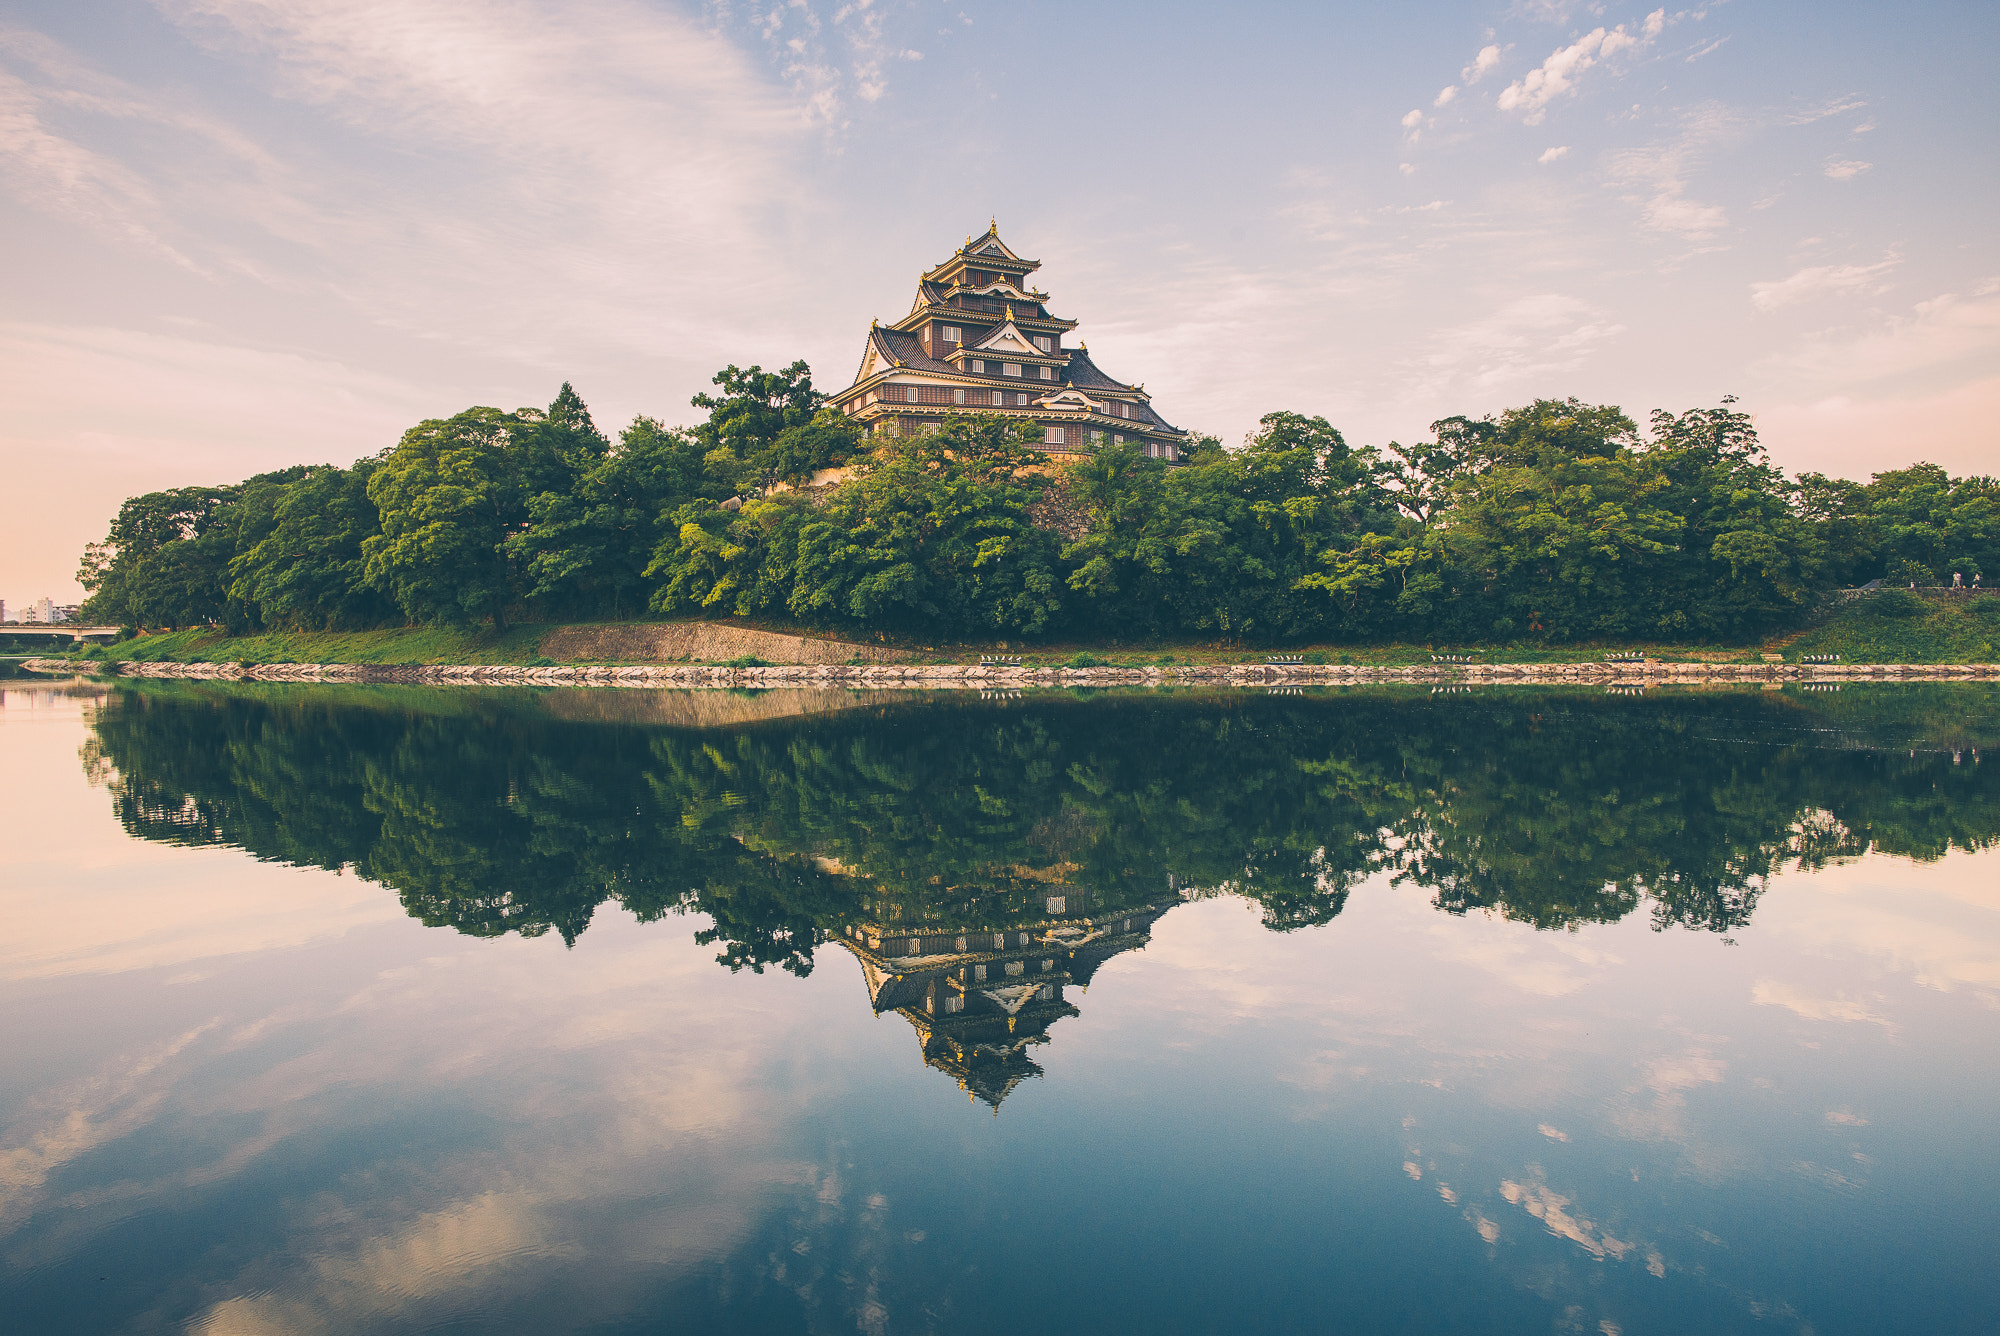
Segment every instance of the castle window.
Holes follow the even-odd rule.
[[[1066,896],[1047,896],[1046,901],[1046,912],[1051,915],[1059,915],[1066,912]]]
[[[1003,392],[996,390],[991,392],[991,399],[993,406],[1004,406],[1005,397]]]
[[[1044,352],[1052,352],[1053,346],[1051,338],[1047,336],[1035,336],[1034,341],[1037,346]]]
[[[1125,441],[1123,434],[1116,434],[1114,437],[1114,443],[1122,445]]]
[[[946,1014],[954,1014],[964,1011],[964,997],[955,995],[947,995],[944,1001]]]
[[[975,359],[970,362],[970,370],[976,374],[984,374],[985,370],[985,365],[984,361]]]
[[[1024,974],[1024,962],[1018,961],[1010,961],[1005,963],[1005,974],[1009,977],[1016,977]]]
[[[1017,393],[1015,396],[1016,406],[1024,407],[1028,405],[1030,396],[1025,393]]]
[[[1044,959],[1039,962],[1039,968],[1041,972],[1051,972],[1053,964],[1053,959]]]
[[[1021,377],[1023,373],[1021,364],[1015,363],[1004,363],[1002,370],[1005,376],[1017,378]]]
[[[964,936],[955,937],[955,951],[962,953],[967,949],[967,941]]]
[[[940,326],[941,341],[946,344],[958,344],[962,342],[962,332],[961,327],[947,326]]]
[[[1089,433],[1089,439],[1092,445],[1101,445],[1104,437],[1104,432],[1097,430],[1091,430]]]
[[[1004,950],[1006,946],[1006,939],[1004,934],[995,934],[994,939],[994,949],[999,950]]]
[[[1043,366],[1039,368],[1039,375],[1042,380],[1054,380],[1053,369],[1047,366]]]
[[[958,388],[954,390],[955,403],[959,405],[964,405],[967,401],[966,389]]]
[[[982,964],[974,966],[974,980],[977,982],[982,982],[986,980],[987,974],[987,967]]]
[[[1058,426],[1052,426],[1045,429],[1045,444],[1061,446],[1065,443],[1065,428]]]

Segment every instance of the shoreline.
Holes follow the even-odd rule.
[[[128,661],[90,666],[109,677],[276,682],[755,688],[806,685],[945,687],[972,689],[1210,684],[1275,686],[1344,685],[1393,682],[1471,685],[1592,683],[1622,686],[1742,683],[2000,680],[2000,664],[1847,664],[1655,662],[1631,663],[1446,663],[1405,666],[1278,664],[1220,664],[1072,667],[1005,667],[952,664],[783,665],[752,667],[681,664],[587,666],[178,663]],[[27,659],[21,666],[32,672],[76,675],[80,666],[64,659]]]

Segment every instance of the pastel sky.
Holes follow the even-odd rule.
[[[768,0],[762,5],[628,0],[7,0],[0,2],[0,232],[8,259],[0,317],[1,598],[76,597],[75,560],[129,493],[377,452],[417,420],[478,404],[544,404],[570,379],[608,428],[643,412],[676,423],[719,366],[808,359],[824,388],[850,381],[869,319],[906,311],[917,275],[993,217],[1109,373],[1145,383],[1168,420],[1235,440],[1275,408],[1325,415],[1359,444],[1420,437],[1433,419],[1570,394],[1644,414],[1740,396],[1782,464],[1859,476],[1927,457],[1960,472],[2000,472],[1999,5],[1741,1],[1681,9],[1611,3],[1054,4],[1036,0]]]

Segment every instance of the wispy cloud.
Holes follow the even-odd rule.
[[[1725,208],[1688,198],[1690,179],[1709,147],[1735,131],[1737,119],[1733,113],[1711,104],[1686,117],[1678,134],[1666,142],[1616,153],[1610,160],[1610,179],[1630,192],[1623,197],[1640,208],[1647,229],[1693,241],[1708,241],[1729,226]]]
[[[1991,364],[2000,353],[2000,294],[1971,295],[1947,293],[1911,306],[1908,310],[1861,324],[1836,326],[1811,334],[1798,346],[1774,357],[1769,365],[1805,376],[1812,382],[1848,389],[1855,385],[1911,372],[1933,371],[1956,365]]]
[[[1485,396],[1526,387],[1535,381],[1579,368],[1599,346],[1624,331],[1583,300],[1560,293],[1543,293],[1510,300],[1487,316],[1434,333],[1415,367],[1421,379],[1433,385],[1449,386]]]
[[[1823,169],[1824,175],[1831,179],[1843,181],[1850,180],[1873,168],[1873,164],[1869,162],[1838,158],[1830,159]]]
[[[1552,146],[1539,155],[1537,162],[1544,165],[1552,163],[1568,155],[1571,147],[1566,146]]]
[[[1840,97],[1828,99],[1786,113],[1783,119],[1787,124],[1803,125],[1870,105],[1866,100],[1854,95],[1846,95]]]
[[[1757,981],[1752,990],[1752,1001],[1758,1005],[1780,1007],[1809,1020],[1870,1023],[1894,1029],[1891,1023],[1870,1004],[1846,994],[1827,996],[1807,991],[1779,980],[1766,979]]]
[[[1898,265],[1899,257],[1893,256],[1872,265],[1823,265],[1801,269],[1781,280],[1753,282],[1750,286],[1752,305],[1761,310],[1769,311],[1816,297],[1865,293],[1879,293],[1887,289],[1880,279]]]

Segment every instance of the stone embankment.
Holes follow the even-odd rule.
[[[1445,664],[1397,667],[1287,664],[1148,665],[1141,667],[997,667],[981,665],[829,664],[734,668],[720,665],[670,664],[595,666],[268,664],[126,662],[102,667],[128,677],[261,681],[497,685],[762,688],[835,685],[855,688],[1018,689],[1036,687],[1215,685],[1286,686],[1422,683],[1468,686],[1509,684],[1639,686],[1762,683],[2000,679],[2000,664],[1725,664],[1693,663]],[[33,670],[70,673],[76,668],[64,660],[41,659],[23,665]]]

